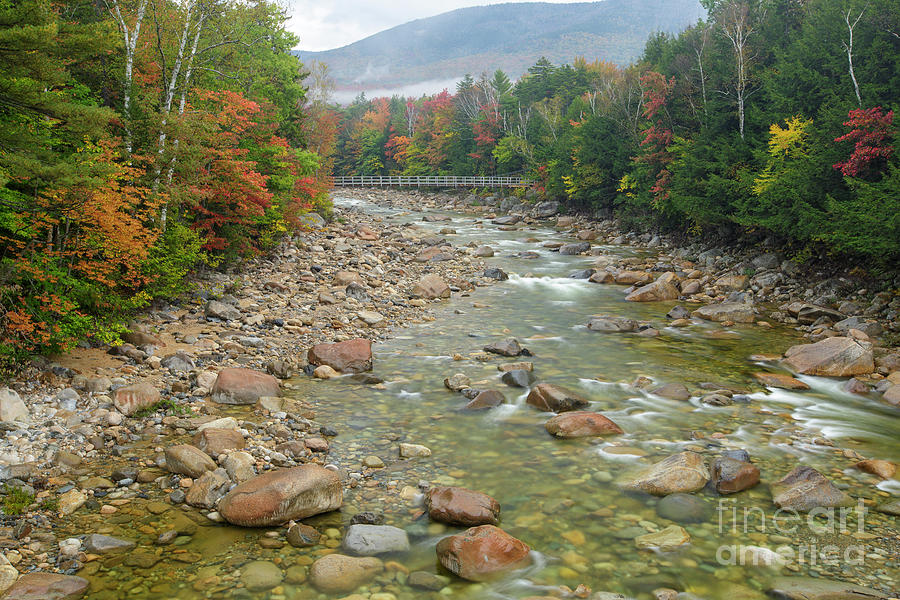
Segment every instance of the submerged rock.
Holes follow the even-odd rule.
[[[90,585],[88,581],[82,577],[35,571],[21,576],[2,596],[3,600],[75,600],[84,597]]]
[[[821,578],[801,577],[777,577],[768,590],[768,594],[777,600],[882,600],[888,598],[887,594],[868,588],[849,583]]]
[[[562,438],[569,438],[599,436],[613,434],[620,434],[624,431],[616,424],[606,417],[598,413],[587,411],[570,411],[557,415],[546,422],[545,429],[552,435]]]
[[[684,545],[690,543],[691,537],[685,529],[676,525],[671,525],[657,532],[650,533],[636,537],[634,541],[638,549],[646,549],[657,548],[664,552],[670,552]]]
[[[702,488],[710,478],[710,473],[703,457],[695,452],[687,451],[670,456],[646,469],[633,478],[623,483],[623,487],[628,490],[641,491],[659,496],[663,496],[674,493],[686,493],[696,491]]]
[[[354,557],[338,554],[330,554],[316,560],[310,568],[310,580],[313,586],[321,592],[335,594],[346,594],[367,583],[373,579],[384,570],[384,564],[380,559],[373,557]]]
[[[436,550],[439,561],[446,569],[460,577],[472,581],[487,581],[509,571],[525,567],[531,563],[530,548],[523,542],[492,525],[484,525],[471,528],[459,534],[446,537],[437,542]]]
[[[363,556],[372,556],[382,554],[407,551],[410,547],[408,537],[405,531],[399,528],[386,525],[354,524],[348,528],[342,543],[343,549],[353,554]]]

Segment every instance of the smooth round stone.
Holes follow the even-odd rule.
[[[262,591],[271,589],[277,586],[282,582],[283,576],[280,568],[276,565],[268,561],[254,561],[242,567],[241,581],[249,591]]]
[[[698,523],[708,521],[712,515],[712,510],[708,503],[700,498],[689,494],[677,493],[662,497],[656,507],[657,514],[661,517],[679,523]]]

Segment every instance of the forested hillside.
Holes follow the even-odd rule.
[[[370,89],[374,86],[388,88],[430,80],[456,79],[467,72],[478,73],[487,68],[504,70],[514,78],[522,74],[543,55],[553,62],[568,61],[581,54],[590,60],[601,59],[625,66],[639,56],[648,35],[655,31],[678,32],[706,13],[697,0],[606,0],[601,2],[555,4],[535,2],[498,4],[459,9],[429,18],[416,20],[390,29],[341,48],[320,52],[301,52],[302,58],[308,62],[315,60],[328,64],[330,75],[340,89]]]
[[[461,82],[453,94],[446,92],[430,97],[361,99],[343,111],[336,160],[336,174],[487,174],[526,171],[548,197],[564,201],[570,207],[617,215],[625,225],[654,228],[696,236],[715,235],[768,237],[789,249],[794,256],[835,255],[860,258],[867,267],[887,267],[900,258],[900,166],[894,146],[897,128],[893,118],[900,93],[900,5],[897,1],[813,0],[802,3],[779,0],[725,0],[709,4],[709,17],[678,35],[658,34],[649,38],[640,61],[628,67],[582,59],[560,66],[541,59],[514,85],[503,71]]]
[[[284,29],[285,15],[275,3],[259,0],[250,3],[152,0],[0,0],[0,326],[0,358],[8,364],[29,352],[62,350],[89,333],[102,341],[116,336],[121,318],[153,298],[176,294],[191,268],[254,253],[275,243],[303,212],[325,201],[330,170],[326,160],[330,135],[326,110],[306,102],[302,66],[290,51],[299,41]]]

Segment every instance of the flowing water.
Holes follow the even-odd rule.
[[[899,577],[896,517],[870,511],[861,519],[853,512],[843,527],[820,518],[814,531],[804,518],[793,528],[772,522],[774,509],[767,483],[780,478],[800,463],[811,465],[870,506],[900,494],[900,484],[895,479],[877,485],[874,477],[857,472],[841,450],[849,448],[868,458],[896,460],[900,454],[900,423],[895,410],[872,398],[843,393],[838,381],[801,376],[812,389],[800,392],[762,389],[751,376],[754,371],[779,371],[776,364],[751,361],[750,355],[779,353],[803,339],[792,329],[696,322],[686,328],[668,328],[665,314],[675,303],[626,303],[621,286],[597,285],[568,275],[592,266],[597,257],[563,256],[540,247],[543,241],[565,241],[555,229],[539,228],[502,232],[470,215],[451,214],[452,222],[423,223],[421,213],[409,213],[356,200],[338,199],[337,205],[395,222],[409,222],[428,232],[451,226],[458,233],[445,236],[455,245],[489,243],[498,253],[486,262],[512,273],[509,280],[434,305],[434,320],[412,326],[389,341],[375,345],[375,373],[385,384],[363,386],[347,378],[325,381],[302,378],[293,381],[296,396],[314,403],[319,421],[337,426],[330,456],[352,476],[365,456],[378,456],[388,465],[346,492],[343,510],[307,520],[329,536],[326,546],[334,549],[351,517],[362,510],[385,514],[385,523],[406,529],[413,545],[408,554],[389,558],[400,564],[365,589],[390,592],[399,598],[519,598],[544,595],[562,585],[646,597],[655,588],[668,587],[704,598],[756,597],[777,573],[819,576],[894,587]],[[180,555],[151,549],[155,534],[176,512],[174,508],[156,516],[143,510],[104,524],[106,533],[141,540],[158,559],[142,565],[126,556],[87,565],[97,598],[325,598],[302,581],[304,570],[326,547],[264,549],[258,544],[266,532],[212,524],[178,541]],[[419,482],[459,485],[491,494],[502,506],[501,527],[533,547],[534,566],[491,584],[473,584],[452,578],[441,592],[418,591],[405,585],[405,569],[442,573],[435,560],[434,543],[456,529],[428,521],[415,495]],[[673,524],[656,513],[657,498],[625,493],[615,484],[631,472],[687,448],[711,458],[724,449],[747,449],[762,472],[762,485],[726,498],[708,490],[695,493],[706,505],[694,523],[685,524],[692,543],[671,554],[637,549],[633,538]],[[526,391],[501,384],[497,364],[518,359],[484,358],[480,348],[494,340],[514,335],[532,352],[536,379],[577,390],[627,433],[600,439],[559,440],[548,435],[543,426],[548,417],[524,403]],[[723,407],[665,399],[629,386],[640,375],[659,383],[679,382],[696,391],[704,382],[747,392],[750,400]],[[273,591],[255,594],[235,587],[231,574],[247,557],[274,561],[295,574]],[[474,386],[502,390],[508,403],[490,411],[471,413],[459,411],[466,399],[443,388],[442,379],[459,371],[470,377]],[[663,333],[657,338],[590,332],[585,326],[592,314],[615,314],[650,322]],[[743,546],[789,549],[797,554],[786,569],[741,564],[731,548]],[[400,441],[427,445],[433,456],[401,461],[396,452]],[[602,249],[611,256],[637,255],[635,249],[613,246]],[[522,250],[538,250],[537,260],[513,257]]]

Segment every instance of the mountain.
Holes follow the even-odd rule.
[[[601,59],[625,65],[639,56],[650,33],[657,31],[678,32],[706,14],[697,0],[606,0],[601,2],[567,3],[510,3],[459,9],[397,26],[343,47],[327,51],[298,53],[304,62],[321,61],[329,65],[329,72],[342,95],[379,88],[389,90],[431,81],[452,81],[470,73],[474,75],[501,68],[514,80],[544,55],[555,64],[570,63],[578,55],[590,60]]]

